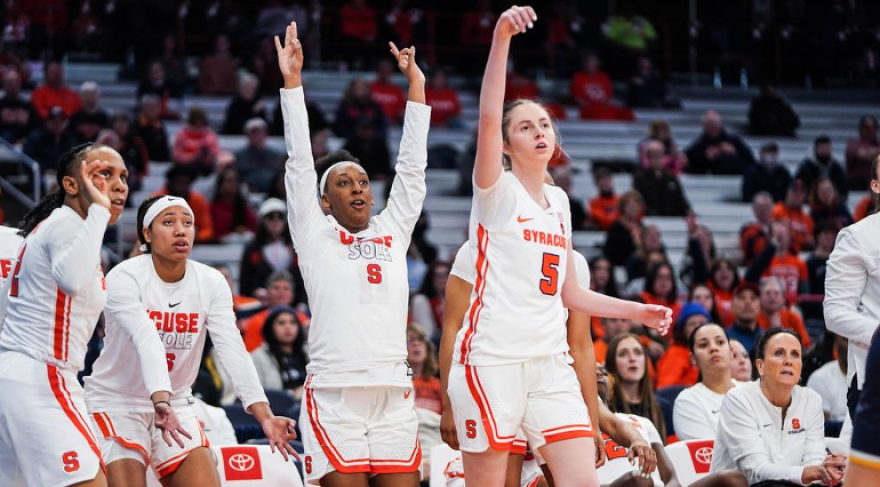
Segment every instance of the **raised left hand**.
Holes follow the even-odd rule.
[[[277,448],[281,453],[285,461],[289,461],[289,455],[297,456],[297,454],[289,443],[290,440],[296,439],[296,435],[294,431],[295,421],[289,418],[281,416],[276,416],[265,420],[261,424],[264,433],[269,441],[270,448],[273,454]]]

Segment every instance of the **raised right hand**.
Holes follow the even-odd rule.
[[[81,190],[85,192],[85,196],[90,204],[95,203],[109,210],[111,207],[111,202],[109,196],[109,186],[108,179],[110,176],[110,166],[107,162],[100,160],[94,160],[90,162],[81,162],[81,182],[82,186]]]
[[[274,39],[280,70],[286,81],[290,77],[297,77],[301,75],[303,64],[303,55],[302,46],[297,36],[297,27],[295,22],[291,22],[286,29],[284,44],[282,45],[278,36],[275,36]]]
[[[457,432],[452,411],[451,408],[444,408],[441,415],[440,430],[442,439],[448,446],[454,450],[459,450],[459,445],[457,436]]]
[[[182,448],[186,447],[178,435],[182,435],[189,439],[193,438],[180,424],[179,420],[174,411],[168,404],[160,403],[155,406],[154,425],[162,431],[162,436],[164,440],[169,447],[173,446],[172,439]]]
[[[534,27],[534,22],[537,21],[537,16],[534,10],[528,6],[523,7],[513,6],[502,14],[497,22],[495,30],[495,35],[501,38],[509,38],[526,31],[526,30]]]

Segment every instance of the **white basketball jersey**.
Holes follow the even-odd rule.
[[[0,351],[16,351],[60,368],[78,370],[83,369],[85,353],[106,300],[106,286],[100,264],[100,252],[105,231],[110,218],[110,211],[98,205],[91,205],[86,220],[68,206],[57,208],[26,238],[19,251],[19,259],[4,289],[8,290],[0,299]]]
[[[165,283],[156,273],[151,255],[145,254],[128,260],[115,267],[108,275],[109,293],[107,305],[104,347],[93,367],[93,374],[85,379],[86,401],[90,411],[153,412],[150,393],[161,386],[146,386],[144,376],[154,384],[162,384],[162,374],[151,374],[149,368],[158,371],[167,370],[173,394],[172,401],[185,402],[189,397],[200,366],[206,339],[209,333],[222,365],[231,375],[232,382],[245,408],[256,402],[266,402],[254,365],[245,349],[232,308],[232,295],[228,283],[219,271],[194,261],[188,261],[183,279],[174,283]],[[155,340],[157,335],[164,347],[164,356],[152,357],[151,364],[141,364],[137,348],[140,340]]]
[[[395,177],[386,209],[370,219],[368,229],[352,235],[331,216],[324,215],[319,204],[316,173],[311,153],[307,118],[302,89],[281,89],[281,102],[285,123],[285,140],[289,157],[285,167],[289,224],[312,311],[309,339],[311,361],[307,368],[313,388],[325,385],[412,385],[404,362],[407,356],[406,335],[409,294],[406,258],[412,232],[421,212],[426,193],[425,172],[427,161],[426,142],[430,119],[430,106],[409,102],[407,106]]]
[[[566,277],[568,248],[571,235],[571,218],[567,195],[559,188],[544,184],[544,193],[550,207],[543,209],[533,200],[519,181],[511,172],[504,172],[493,187],[482,190],[476,187],[470,226],[470,240],[473,262],[476,273],[470,307],[456,341],[455,359],[466,365],[502,365],[568,351],[565,322],[567,315],[561,299],[561,290]]]
[[[18,229],[5,226],[0,226],[0,289],[2,289],[3,284],[11,274],[17,261],[20,251],[20,246],[24,239],[18,235]]]
[[[601,485],[607,485],[627,473],[638,470],[638,464],[634,465],[628,461],[628,449],[619,445],[604,434],[607,458],[605,464],[596,471]],[[614,413],[617,417],[628,422],[637,430],[650,447],[657,443],[663,443],[656,428],[649,419],[639,416],[621,413]],[[657,468],[650,475],[656,487],[662,487],[664,484]]]

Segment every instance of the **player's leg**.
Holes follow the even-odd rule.
[[[524,455],[517,451],[512,451],[508,457],[504,487],[521,487],[521,482],[522,466],[524,462]]]
[[[377,475],[370,480],[370,486],[375,487],[414,487],[418,486],[421,479],[421,475],[419,471],[405,473],[385,474]]]
[[[555,486],[560,487],[594,487],[598,486],[594,463],[584,459],[595,459],[595,445],[591,438],[573,438],[567,440],[557,441],[544,445],[540,450],[548,465],[553,475]]]
[[[133,459],[122,459],[107,464],[108,473],[107,478],[109,487],[146,487],[146,466],[142,463]]]
[[[419,422],[414,403],[415,395],[412,387],[372,387],[373,401],[367,425],[367,439],[370,455],[370,468],[373,475],[369,485],[384,487],[417,487],[421,479],[422,452],[418,437]]]
[[[645,478],[635,472],[628,472],[613,481],[608,487],[654,487],[654,484],[653,480]]]
[[[320,478],[318,482],[321,487],[368,487],[369,483],[369,473],[365,472],[353,473],[342,473],[338,471],[333,471]]]
[[[875,487],[880,477],[880,464],[875,468],[854,463],[850,463],[847,468],[845,479],[845,483],[846,487]]]
[[[220,487],[221,485],[213,454],[209,448],[205,447],[198,447],[189,452],[184,459],[175,470],[161,477],[160,481],[164,487]]]
[[[176,410],[181,426],[191,434],[192,438],[181,437],[183,448],[173,441],[170,447],[162,437],[162,431],[153,424],[153,417],[151,413],[149,429],[151,434],[152,466],[164,487],[220,487],[220,481],[216,466],[217,462],[193,408],[189,407],[178,407]]]
[[[490,487],[503,487],[505,484],[505,476],[509,454],[509,451],[500,451],[489,448],[480,453],[474,453],[462,451],[462,457],[466,481],[466,485],[476,485]]]
[[[738,471],[730,470],[728,471],[711,474],[696,481],[689,485],[693,487],[748,487],[749,485],[748,481],[744,474]]]
[[[149,414],[137,413],[107,412],[92,410],[90,414],[91,424],[96,435],[97,442],[107,466],[107,482],[109,487],[146,487],[147,464],[149,464],[151,439],[149,428],[151,419]]]

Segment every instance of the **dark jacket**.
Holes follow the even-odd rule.
[[[812,158],[805,158],[798,167],[794,179],[803,180],[806,190],[810,191],[814,183],[821,177],[828,177],[837,190],[842,201],[846,201],[848,193],[847,182],[847,175],[843,166],[840,162],[833,158],[826,162],[822,162]]]
[[[41,172],[57,169],[57,165],[63,154],[68,150],[80,143],[80,139],[68,130],[64,130],[58,138],[44,128],[31,133],[24,143],[23,152],[33,159],[39,164]]]
[[[687,173],[704,174],[708,173],[717,174],[742,175],[747,167],[755,162],[754,156],[750,147],[738,136],[722,130],[718,137],[712,138],[705,134],[700,135],[686,150],[688,161]],[[734,154],[720,154],[713,159],[709,159],[706,155],[706,150],[710,147],[719,145],[726,141],[736,149]]]
[[[800,124],[799,117],[785,100],[778,96],[760,96],[752,100],[749,112],[749,126],[750,132],[756,135],[766,135],[793,136]]]
[[[685,216],[691,208],[684,193],[680,180],[675,176],[666,171],[655,171],[651,169],[639,169],[634,176],[633,188],[643,196],[646,207],[646,213],[650,216]]]
[[[258,96],[251,100],[246,100],[236,95],[230,103],[227,109],[221,133],[227,135],[239,135],[243,134],[245,123],[252,118],[260,118],[267,121],[267,114],[265,108],[262,104],[258,105],[261,100]]]
[[[625,264],[627,260],[636,250],[636,244],[629,230],[619,220],[614,222],[608,230],[604,249],[604,255],[608,258],[612,265],[619,266]]]
[[[28,101],[20,97],[12,98],[5,96],[0,99],[0,136],[11,143],[17,143],[23,140],[32,132],[40,128],[42,123],[40,118],[33,105]]]
[[[241,261],[239,284],[239,291],[242,296],[253,296],[254,291],[258,288],[265,287],[269,276],[273,273],[273,269],[263,255],[262,244],[252,240],[244,249]],[[294,304],[304,303],[308,302],[303,280],[297,264],[297,257],[291,245],[292,258],[287,270],[294,276],[295,286]]]
[[[786,167],[781,164],[775,164],[772,168],[768,168],[766,164],[759,163],[752,165],[746,169],[743,179],[742,186],[742,197],[744,202],[751,202],[756,193],[761,191],[765,191],[771,194],[775,203],[784,200],[787,190],[791,183],[792,178]]]

